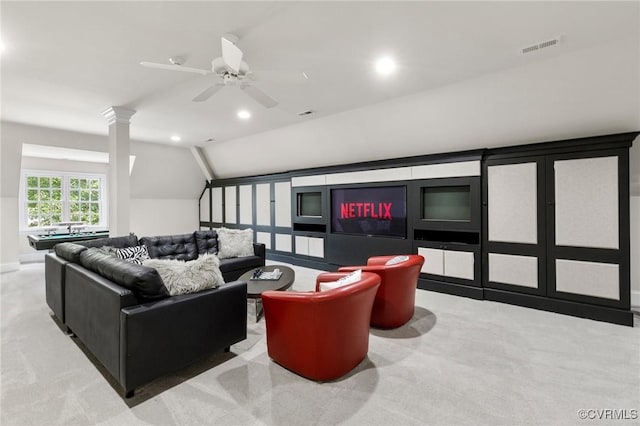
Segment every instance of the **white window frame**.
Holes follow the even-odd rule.
[[[70,189],[70,179],[76,178],[83,179],[95,179],[100,180],[100,195],[99,199],[100,217],[100,222],[94,225],[88,224],[85,225],[87,229],[97,229],[108,228],[108,219],[107,178],[106,174],[87,173],[56,171],[27,169],[22,170],[19,193],[19,225],[21,231],[39,231],[45,227],[29,227],[27,213],[27,176],[48,177],[58,177],[62,178],[62,221],[70,221],[69,199]]]

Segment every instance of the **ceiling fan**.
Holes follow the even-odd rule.
[[[253,85],[254,77],[247,63],[241,59],[244,57],[242,52],[236,45],[238,38],[232,34],[226,34],[221,37],[222,56],[212,60],[212,68],[209,70],[187,67],[182,65],[182,58],[175,57],[169,58],[170,64],[165,64],[150,62],[139,62],[144,67],[168,70],[194,73],[204,75],[215,74],[221,80],[206,89],[192,99],[195,102],[202,102],[207,100],[222,88],[226,86],[237,86],[248,95],[266,108],[272,108],[279,104],[277,101]]]

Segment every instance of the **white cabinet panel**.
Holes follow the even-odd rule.
[[[474,253],[461,251],[444,250],[444,275],[450,277],[472,280],[474,279]]]
[[[620,300],[620,278],[619,265],[613,264],[571,260],[561,259],[556,259],[556,291],[590,296],[618,300]]]
[[[308,244],[307,237],[301,236],[295,236],[295,253],[299,255],[308,255],[309,253],[309,249]]]
[[[424,165],[411,167],[411,175],[412,179],[423,179],[442,178],[468,176],[480,176],[481,172],[481,165],[480,161],[467,161],[465,162],[460,162]]]
[[[291,184],[288,182],[279,182],[275,183],[275,226],[284,227],[291,227]]]
[[[287,252],[291,252],[292,250],[292,242],[291,235],[287,234],[275,234],[275,249],[279,251]]]
[[[256,225],[271,226],[271,205],[270,184],[266,183],[267,184],[256,184]]]
[[[211,205],[210,188],[206,188],[200,199],[200,221],[208,222],[211,221],[211,213],[210,209]]]
[[[220,223],[223,221],[223,191],[221,187],[212,188],[212,217],[210,221]]]
[[[489,253],[489,281],[499,283],[509,284],[534,288],[538,288],[538,260],[536,257],[516,255],[499,254],[495,253]]]
[[[239,205],[240,213],[240,224],[253,225],[253,204],[252,189],[252,185],[243,185],[239,187],[239,193],[240,201]]]
[[[236,186],[225,187],[225,223],[234,224],[237,222],[236,216],[237,208]]]
[[[421,269],[421,273],[425,273],[439,275],[444,275],[444,255],[443,250],[437,249],[418,247],[418,254],[422,255],[426,259]]]
[[[554,161],[556,245],[564,246],[587,247],[618,249],[619,245],[618,220],[619,216],[618,207],[618,156],[563,160]]]
[[[269,250],[271,249],[271,233],[267,232],[256,232],[256,242],[264,244],[266,249]]]
[[[321,258],[324,258],[324,238],[311,237],[307,239],[309,248],[308,251],[310,256]]]
[[[316,237],[295,236],[295,253],[299,255],[311,256],[313,257],[324,258],[324,239]]]
[[[537,166],[535,162],[518,164],[496,165],[488,167],[488,241],[537,244]]]

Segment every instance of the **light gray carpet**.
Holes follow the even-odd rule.
[[[175,425],[310,425],[343,424],[365,425],[484,424],[613,424],[608,420],[579,420],[577,410],[588,409],[590,418],[605,414],[602,410],[621,410],[629,418],[640,408],[640,323],[631,328],[485,301],[479,301],[418,290],[416,314],[408,325],[392,331],[372,330],[368,357],[351,374],[335,382],[319,384],[303,379],[272,362],[266,354],[264,319],[256,324],[249,306],[248,340],[233,346],[231,354],[219,354],[175,375],[158,380],[140,389],[132,400],[124,400],[76,340],[66,336],[52,318],[44,298],[44,264],[30,264],[18,272],[1,274],[2,315],[1,334],[2,395],[0,424],[5,425],[119,425],[142,424]],[[294,290],[311,290],[318,271],[297,267]],[[640,420],[627,420],[622,424],[638,424]]]

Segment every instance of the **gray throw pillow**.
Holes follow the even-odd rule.
[[[253,239],[253,229],[247,229],[241,230],[235,229],[221,228],[217,230],[219,246],[218,251],[218,255],[220,259],[227,259],[225,258],[254,256]]]

